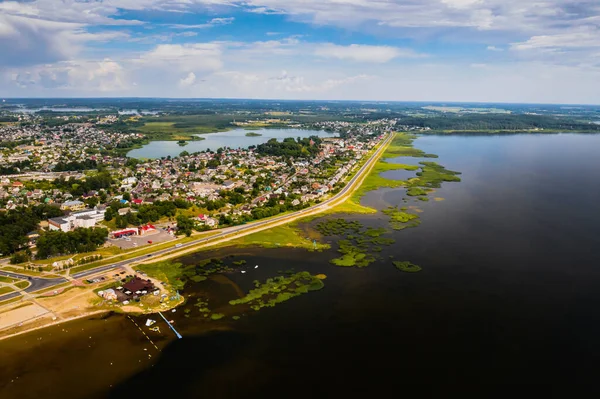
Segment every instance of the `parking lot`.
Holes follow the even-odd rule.
[[[144,236],[131,236],[126,238],[112,239],[107,239],[111,244],[117,246],[122,249],[127,249],[138,248],[149,245],[148,241],[152,241],[152,243],[159,243],[173,240],[176,239],[164,230],[157,230],[156,232],[143,235]]]

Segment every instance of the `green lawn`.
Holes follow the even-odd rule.
[[[6,294],[14,291],[14,289],[10,287],[6,286],[2,286],[4,287],[0,287],[0,295]]]
[[[14,285],[20,289],[24,289],[28,287],[31,284],[27,281],[20,281],[14,284]]]
[[[255,233],[227,242],[222,246],[235,246],[239,247],[248,246],[259,246],[267,248],[288,247],[294,247],[303,248],[311,250],[315,249],[313,241],[305,237],[301,236],[301,232],[296,228],[290,225],[282,225]],[[330,249],[329,245],[316,242],[316,250]]]

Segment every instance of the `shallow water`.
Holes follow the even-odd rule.
[[[399,384],[416,383],[451,386],[470,386],[480,383],[539,382],[586,382],[594,375],[600,350],[600,317],[596,311],[600,301],[600,238],[598,234],[600,182],[600,136],[568,135],[469,137],[421,137],[414,146],[441,156],[436,161],[463,174],[461,183],[446,183],[433,196],[446,198],[443,202],[408,200],[407,205],[423,209],[421,226],[390,234],[397,241],[381,253],[382,260],[363,269],[340,268],[329,264],[336,250],[319,253],[285,249],[241,249],[187,257],[181,261],[191,263],[208,256],[235,254],[235,259],[247,259],[248,273],[229,273],[224,280],[204,282],[186,287],[186,294],[220,297],[223,304],[237,289],[250,290],[254,279],[263,280],[289,268],[327,274],[324,289],[292,299],[276,307],[246,314],[238,321],[207,322],[192,312],[187,319],[182,310],[170,315],[185,339],[176,341],[168,331],[154,338],[162,350],[159,359],[148,360],[143,349],[148,344],[131,321],[121,316],[100,320],[70,323],[73,334],[35,341],[40,332],[0,342],[0,398],[31,397],[48,392],[60,392],[60,397],[133,396],[149,390],[183,398],[209,395],[220,397],[353,395],[368,389],[369,395],[383,394]],[[404,204],[404,189],[382,189],[368,194],[363,201],[380,207]],[[388,256],[422,265],[424,271],[412,275],[395,270]],[[369,226],[388,226],[386,215],[353,216]],[[99,351],[84,347],[88,334],[98,338]],[[110,359],[123,360],[117,374],[106,362]],[[74,333],[82,325],[87,331]]]

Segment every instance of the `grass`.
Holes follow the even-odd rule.
[[[17,288],[22,289],[23,289],[27,288],[30,284],[30,282],[28,281],[20,281],[14,284]]]
[[[419,166],[401,164],[389,163],[384,160],[379,159],[376,164],[358,189],[352,194],[352,199],[358,202],[362,196],[364,196],[367,192],[383,188],[395,188],[404,186],[405,181],[388,179],[381,176],[381,173],[393,170],[404,170],[415,171],[419,169]]]
[[[196,264],[189,265],[168,261],[164,261],[140,265],[135,268],[145,273],[151,277],[159,280],[163,282],[167,282],[172,291],[183,289],[186,283],[190,281],[198,283],[207,280],[207,276],[212,274],[229,272],[233,270],[220,259],[206,259]]]
[[[117,262],[128,259],[145,255],[160,250],[172,247],[179,243],[187,243],[204,237],[208,237],[220,233],[217,229],[213,231],[205,232],[193,235],[190,237],[185,237],[170,241],[148,245],[141,248],[126,250],[119,250],[120,255],[104,259],[100,261],[87,264],[71,268],[70,273],[72,274]]]
[[[422,196],[427,195],[428,191],[420,187],[412,187],[407,190],[407,195],[410,196]]]
[[[391,227],[395,230],[402,230],[406,228],[419,226],[420,222],[418,215],[406,212],[403,210],[399,210],[393,206],[388,208],[381,211],[390,217],[390,223]]]
[[[410,165],[390,163],[385,159],[404,157],[414,157],[437,158],[436,154],[428,154],[419,149],[415,149],[412,144],[416,136],[404,133],[397,133],[362,184],[353,194],[349,201],[359,205],[360,200],[367,192],[382,188],[391,188],[406,187],[408,196],[420,197],[421,202],[430,200],[426,196],[430,193],[432,188],[439,188],[442,182],[459,182],[462,180],[457,176],[461,173],[448,170],[442,166],[434,162],[424,161],[419,163],[419,165]],[[381,173],[391,170],[401,170],[405,170],[418,171],[415,178],[408,179],[408,181],[387,179],[381,176]]]
[[[61,277],[60,275],[56,274],[47,274],[49,273],[44,274],[38,271],[36,270],[38,269],[33,270],[29,270],[22,267],[7,266],[0,269],[2,271],[9,271],[25,275],[39,277],[45,277],[50,278]],[[45,271],[53,269],[50,267],[47,267],[44,269]]]
[[[332,264],[343,267],[365,267],[378,260],[371,252],[381,252],[381,245],[391,245],[395,240],[381,237],[386,231],[385,229],[365,228],[360,222],[356,221],[349,222],[343,219],[329,219],[318,224],[316,228],[320,232],[325,235],[332,236],[332,235],[346,237],[338,241],[339,246],[338,251],[342,256],[331,260]]]
[[[302,233],[295,226],[287,225],[283,225],[260,231],[234,240],[226,242],[221,246],[225,247],[234,246],[238,247],[257,246],[265,248],[293,247],[306,249],[310,251],[317,250],[330,249],[329,245],[316,242],[316,247],[314,242],[300,235]],[[221,245],[217,245],[210,248],[213,249]]]
[[[14,279],[9,277],[1,276],[0,277],[0,282],[5,283],[11,283],[11,284],[15,282],[15,281],[19,281],[18,279]]]
[[[225,315],[221,313],[213,313],[215,314],[211,314],[210,318],[214,321],[221,319],[224,317],[225,317]]]
[[[14,291],[14,289],[10,287],[6,286],[2,286],[4,287],[0,287],[0,295],[6,294]]]
[[[229,305],[249,305],[252,309],[257,311],[264,307],[273,307],[277,304],[284,302],[294,297],[313,291],[319,290],[323,288],[324,284],[322,280],[324,276],[316,276],[306,272],[300,272],[286,277],[282,276],[267,279],[265,283],[257,283],[256,288],[251,290],[244,297],[230,301]]]
[[[394,266],[399,270],[404,271],[402,272],[415,273],[420,271],[423,269],[419,266],[411,263],[412,262],[404,261],[393,261]]]
[[[22,296],[19,296],[12,298],[2,301],[0,301],[0,306],[3,306],[12,303],[17,302],[23,299]]]
[[[146,273],[151,277],[161,281],[166,282],[175,290],[182,289],[185,284],[182,265],[179,263],[175,263],[167,261],[148,264],[138,265],[137,264],[136,269]]]
[[[195,135],[202,134],[212,133],[229,130],[226,128],[218,127],[203,120],[201,116],[171,116],[162,118],[158,121],[154,120],[146,121],[143,126],[136,128],[137,131],[145,135],[151,140],[183,141],[202,140],[205,139]]]
[[[47,288],[40,290],[34,292],[37,294],[43,294],[48,292],[52,292],[56,290],[58,290],[62,288],[68,288],[74,287],[71,282],[66,282],[58,285]],[[65,289],[65,290],[63,292],[67,290]]]

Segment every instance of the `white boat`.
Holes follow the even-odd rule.
[[[148,327],[149,327],[156,323],[156,321],[151,319],[147,319],[146,323],[144,324]]]
[[[258,267],[258,265],[256,265],[255,268],[256,270]]]
[[[247,272],[243,270],[241,272],[242,274]]]

